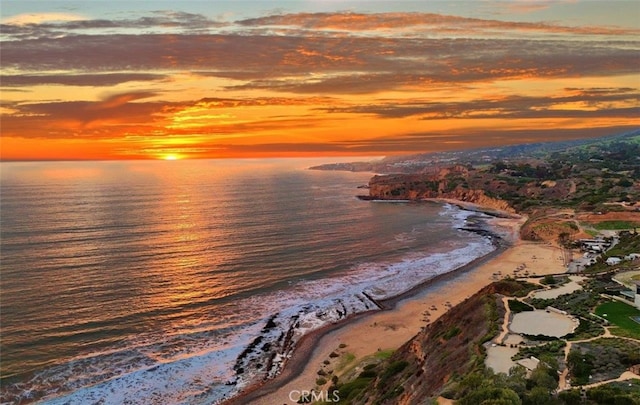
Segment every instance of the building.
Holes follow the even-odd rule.
[[[635,284],[635,298],[634,303],[636,307],[636,308],[640,309],[640,282],[636,281]]]
[[[624,257],[625,260],[632,261],[639,259],[640,259],[640,254],[638,253],[632,253]]]
[[[611,266],[616,265],[621,263],[622,259],[618,257],[610,257],[606,260],[606,264]]]
[[[516,364],[523,366],[526,370],[526,374],[528,378],[531,375],[532,371],[536,369],[540,362],[540,360],[533,356],[529,358],[521,359],[516,361]]]

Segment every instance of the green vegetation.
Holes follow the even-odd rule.
[[[385,360],[389,358],[393,355],[394,351],[393,349],[390,349],[386,350],[380,350],[376,352],[374,356],[378,359]]]
[[[556,389],[558,381],[557,370],[541,363],[527,379],[524,367],[517,366],[513,368],[508,376],[504,374],[496,374],[489,370],[477,370],[468,374],[464,378],[448,387],[443,395],[457,400],[456,404],[465,405],[490,404],[519,404],[528,405],[559,404],[553,400],[552,392]]]
[[[635,186],[640,179],[640,170],[637,163],[636,157],[640,155],[640,146],[631,140],[625,142],[602,142],[586,148],[575,148],[549,154],[543,157],[540,164],[535,166],[517,160],[509,163],[498,161],[494,163],[487,169],[487,173],[493,174],[493,178],[483,177],[487,186],[495,185],[499,178],[503,185],[496,190],[489,190],[491,194],[507,201],[519,211],[526,211],[541,206],[569,207],[578,209],[604,212],[622,208],[603,204],[609,202],[618,202],[637,201],[640,196]],[[631,224],[611,223],[600,229],[628,229]],[[571,229],[566,230],[571,233]]]
[[[606,257],[616,256],[621,257],[633,253],[640,253],[640,235],[633,233],[622,233],[618,244],[607,252],[605,256]]]
[[[633,320],[631,317],[640,317],[640,311],[634,307],[625,303],[618,301],[609,301],[597,307],[595,313],[600,316],[607,319],[617,327],[610,328],[612,333],[621,336],[625,336],[640,339],[640,324]]]
[[[593,368],[594,355],[587,353],[583,353],[579,350],[572,350],[567,357],[567,365],[571,373],[573,385],[585,385],[589,383],[589,377]]]
[[[436,365],[441,367],[452,359],[457,347],[464,347],[468,357],[455,357],[457,361],[465,363],[467,367],[445,370],[446,378],[439,387],[441,396],[453,399],[459,404],[521,404],[525,405],[564,404],[636,403],[638,386],[609,385],[587,390],[587,399],[585,403],[579,390],[571,390],[555,394],[559,378],[558,370],[564,368],[565,340],[551,337],[529,337],[528,346],[522,347],[512,359],[516,360],[533,356],[541,360],[537,368],[528,376],[524,368],[518,365],[512,368],[509,375],[494,373],[484,367],[485,349],[482,343],[497,335],[503,314],[497,294],[512,296],[522,294],[522,290],[530,290],[532,286],[511,280],[502,280],[493,284],[495,293],[484,296],[470,307],[452,311],[450,319],[433,324],[429,342],[437,342],[436,346],[425,346],[421,349],[429,357],[415,359],[415,351],[401,349],[395,352],[388,350],[377,352],[368,358],[375,363],[366,365],[352,381],[340,384],[337,378],[332,378],[329,391],[339,389],[342,403],[392,403],[406,390],[428,384],[435,375],[427,373]],[[574,340],[595,337],[604,332],[593,312],[608,314],[606,318],[617,325],[615,321],[624,323],[630,314],[640,315],[639,311],[621,302],[602,302],[600,295],[611,284],[610,275],[587,280],[584,284],[585,289],[548,300],[528,300],[524,302],[510,298],[508,305],[511,311],[517,312],[552,306],[580,316],[580,326],[566,338]],[[574,342],[566,363],[573,386],[584,385],[616,378],[631,365],[640,364],[640,343],[618,338],[601,338],[584,342]],[[463,325],[472,325],[476,318],[485,322],[484,328],[471,339]],[[475,319],[467,317],[472,307],[478,311]],[[627,328],[636,325],[626,323]]]
[[[508,301],[509,308],[513,313],[517,313],[527,311],[532,311],[535,309],[534,308],[527,304],[521,301],[513,299],[512,299]]]
[[[342,370],[349,364],[354,361],[356,357],[353,353],[348,352],[343,355],[340,359],[337,366],[336,365],[336,370]]]
[[[448,340],[458,335],[461,331],[461,330],[459,327],[455,326],[446,331],[443,337],[444,340]]]
[[[594,224],[593,227],[598,230],[619,230],[632,229],[640,227],[640,222],[626,221],[613,220],[611,221],[605,221],[599,222]]]
[[[600,386],[587,391],[587,398],[594,403],[601,404],[623,404],[636,405],[640,403],[640,381],[636,380],[630,380],[627,382],[616,382]]]
[[[344,403],[349,403],[359,396],[365,389],[367,389],[373,379],[372,377],[359,377],[351,381],[341,385],[340,384],[338,388],[340,395],[340,399],[339,403],[346,404]]]
[[[526,296],[530,292],[535,290],[540,289],[540,286],[535,284],[519,280],[515,280],[507,278],[494,283],[498,291],[505,295],[521,298]]]
[[[545,309],[548,305],[571,313],[578,316],[587,318],[591,311],[601,300],[600,296],[596,293],[584,290],[579,290],[569,294],[565,294],[553,299],[532,299],[528,302],[537,309]]]
[[[389,364],[385,370],[384,370],[378,383],[378,387],[384,387],[386,382],[390,377],[395,375],[402,371],[407,367],[409,363],[403,359],[399,361],[395,361]]]
[[[617,338],[601,338],[593,341],[576,343],[569,354],[567,362],[575,385],[576,384],[582,385],[616,378],[630,366],[640,362],[640,343],[625,340]]]
[[[402,386],[398,385],[390,389],[386,388],[388,381],[394,376],[402,372],[410,364],[404,360],[400,360],[392,362],[385,366],[385,363],[369,364],[365,366],[362,372],[354,379],[343,384],[339,384],[338,379],[332,380],[333,385],[328,391],[339,390],[340,394],[340,404],[348,404],[353,402],[363,394],[372,383],[379,376],[376,383],[377,386],[385,388],[382,392],[384,392],[384,400],[392,398],[400,394],[403,390]]]
[[[419,167],[413,167],[416,172],[409,174],[396,174],[374,178],[377,185],[384,184],[377,195],[371,196],[382,198],[412,198],[453,196],[473,190],[481,190],[489,197],[505,201],[519,212],[532,213],[543,207],[565,207],[594,212],[620,211],[625,209],[617,203],[628,203],[640,200],[640,170],[637,158],[640,154],[640,145],[625,138],[625,142],[606,142],[594,143],[588,148],[570,148],[561,152],[543,153],[535,160],[510,157],[508,161],[495,160],[492,164],[474,167],[470,164],[456,166],[443,176],[431,174],[419,174]],[[554,228],[554,232],[572,234],[577,231],[575,224],[565,221],[558,221],[548,226]],[[466,163],[477,163],[474,159],[467,157]],[[397,171],[395,167],[385,167],[389,171]],[[464,156],[455,158],[464,161]],[[545,232],[549,230],[540,229],[536,231]]]
[[[555,287],[558,287],[567,283],[571,280],[566,276],[559,276],[547,275],[540,280],[541,284],[547,285],[551,285]]]
[[[489,329],[487,333],[482,337],[479,343],[479,349],[482,353],[482,357],[477,360],[483,363],[486,355],[486,351],[482,345],[492,339],[498,332],[499,328],[501,324],[500,322],[501,320],[498,311],[497,304],[495,299],[488,299],[486,302],[486,308],[487,318],[489,322]]]
[[[512,357],[513,361],[526,358],[533,356],[543,361],[550,363],[557,362],[557,358],[564,357],[564,349],[567,344],[563,341],[558,339],[548,343],[536,346],[522,347],[516,355]]]
[[[600,325],[594,322],[583,319],[579,319],[579,324],[577,328],[571,333],[565,336],[566,339],[571,340],[577,340],[588,339],[594,337],[601,336],[604,332],[604,328]]]

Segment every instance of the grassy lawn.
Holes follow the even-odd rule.
[[[593,224],[593,227],[598,230],[614,230],[629,229],[640,226],[640,223],[632,221],[613,220],[609,221],[604,221]]]
[[[601,305],[596,308],[596,314],[605,318],[618,327],[619,328],[610,328],[613,334],[640,339],[640,324],[629,317],[634,316],[640,316],[640,310],[639,310],[632,306],[618,301],[610,301]]]

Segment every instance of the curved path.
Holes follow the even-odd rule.
[[[498,344],[502,344],[506,336],[510,333],[509,326],[511,311],[509,307],[508,302],[510,298],[505,296],[501,299],[506,310],[503,321],[502,327],[502,331],[494,341]]]
[[[566,344],[564,351],[564,359],[566,364],[571,348],[574,343],[580,343],[593,341],[602,338],[614,338],[632,341],[640,344],[638,340],[631,338],[613,335],[610,331],[608,326],[602,326],[605,330],[604,334],[590,338],[573,341],[565,340]],[[637,375],[628,371],[624,371],[621,376],[616,379],[607,380],[583,386],[585,388],[593,387],[607,383],[616,381],[620,381],[632,378],[640,379],[640,376]],[[557,391],[562,391],[574,388],[567,383],[568,367],[565,366],[565,368],[560,376],[558,387]],[[632,377],[628,377],[624,378],[622,377],[628,374]]]
[[[640,343],[637,339],[626,337],[613,335],[608,326],[603,326],[604,333],[594,337],[572,341],[564,339],[559,339],[565,342],[564,357],[565,367],[559,378],[557,392],[574,388],[568,383],[567,379],[569,371],[566,363],[573,344],[578,343],[588,342],[603,338],[615,338],[627,340]],[[502,297],[502,301],[505,308],[505,313],[500,334],[493,340],[496,344],[502,344],[507,335],[510,333],[509,326],[509,322],[511,318],[511,312],[508,303],[510,299],[515,299],[524,303],[523,299],[531,298],[535,293],[540,291],[539,289],[531,291],[523,298],[511,297]],[[582,386],[584,388],[589,388],[617,381],[624,381],[632,378],[640,380],[640,376],[629,371],[625,371],[617,378]],[[547,285],[546,290],[550,289]],[[614,298],[608,296],[605,298]]]

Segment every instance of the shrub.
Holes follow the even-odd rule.
[[[454,337],[458,335],[461,331],[461,329],[457,327],[452,327],[454,328],[450,328],[443,336],[443,337],[445,340],[449,340]]]
[[[513,299],[508,301],[508,305],[510,310],[515,313],[517,313],[527,311],[532,311],[535,309],[534,308],[527,304],[523,302],[518,300]]]

